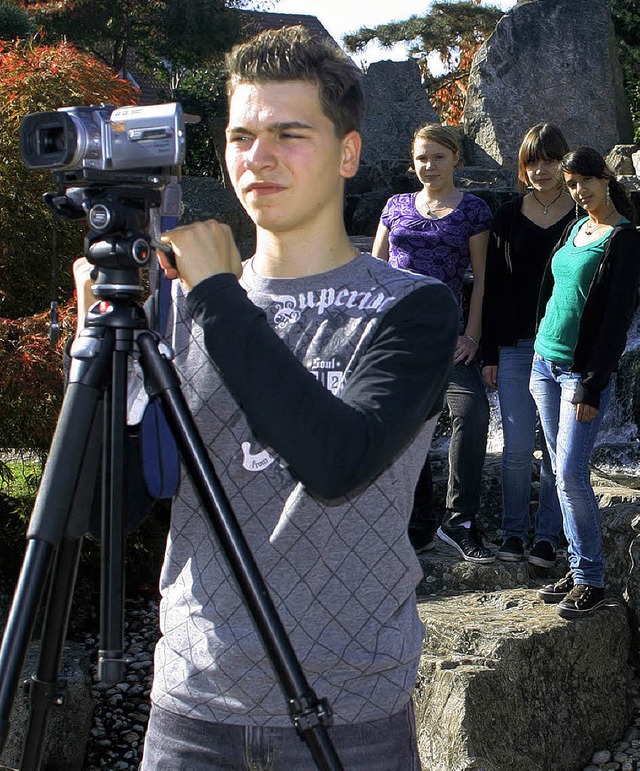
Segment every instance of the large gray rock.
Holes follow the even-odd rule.
[[[366,103],[366,112],[362,130],[364,138],[362,156],[363,164],[372,164],[391,159],[402,159],[408,166],[411,156],[411,143],[414,132],[420,126],[428,122],[440,123],[437,114],[428,99],[421,78],[417,62],[413,59],[399,62],[391,61],[380,61],[369,65],[363,84]]]
[[[472,68],[463,119],[465,134],[473,149],[473,164],[517,168],[517,149],[522,138],[528,128],[542,121],[552,122],[562,129],[571,145],[587,144],[605,153],[616,144],[633,142],[633,130],[628,102],[624,93],[608,0],[530,0],[519,3],[500,20],[495,30],[476,55]]]
[[[215,179],[204,177],[185,177],[181,179],[184,211],[181,222],[186,223],[214,218],[226,224],[231,228],[240,252],[243,257],[248,257],[252,255],[255,248],[255,226],[241,205],[232,187],[224,187]]]
[[[87,654],[82,645],[66,644],[60,669],[67,680],[64,704],[52,707],[49,712],[43,755],[43,766],[49,771],[81,771],[84,764],[85,751],[89,735],[93,710],[89,672],[89,663]],[[18,768],[22,755],[29,715],[29,703],[20,690],[14,701],[9,721],[10,727],[6,743],[0,756],[0,767]],[[21,679],[29,679],[36,666],[39,646],[33,645],[27,654]]]
[[[533,590],[518,589],[492,593],[472,593],[420,602],[419,609],[427,631],[414,699],[422,766],[430,771],[515,771],[574,771],[587,765],[595,747],[607,746],[620,738],[629,724],[631,709],[629,694],[629,634],[625,607],[617,602],[580,622],[568,622],[558,617],[554,607],[542,604]]]

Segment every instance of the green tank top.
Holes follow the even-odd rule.
[[[534,346],[536,352],[547,360],[560,364],[571,364],[578,337],[580,319],[595,272],[604,253],[607,241],[613,231],[608,231],[599,239],[583,246],[575,246],[574,240],[580,226],[586,217],[577,222],[563,246],[558,249],[552,258],[551,267],[554,280],[553,290],[546,307],[545,314],[540,323]]]

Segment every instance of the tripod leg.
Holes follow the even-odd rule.
[[[182,456],[215,532],[244,597],[256,627],[278,677],[294,724],[300,735],[307,743],[319,769],[323,771],[340,771],[342,765],[326,730],[331,718],[331,710],[326,700],[319,700],[308,683],[231,506],[217,476],[181,390],[177,374],[170,364],[159,352],[157,339],[149,332],[142,332],[138,337],[142,366],[148,391],[160,395]]]
[[[99,680],[108,683],[117,683],[124,678],[125,657],[123,652],[124,622],[125,569],[124,558],[126,537],[125,516],[125,445],[126,405],[128,352],[117,347],[113,354],[111,384],[105,399],[103,485],[102,497],[103,507],[101,538],[101,589],[100,644],[98,668]]]
[[[20,767],[21,771],[36,770],[40,768],[44,746],[45,733],[49,711],[52,705],[63,703],[65,682],[59,677],[60,663],[62,658],[65,635],[68,624],[72,598],[82,546],[82,539],[64,539],[56,554],[46,609],[37,668],[28,684],[30,707],[29,723]]]
[[[8,733],[10,711],[44,591],[44,585],[58,548],[63,539],[81,539],[86,531],[97,470],[97,453],[91,449],[90,440],[95,428],[95,418],[101,393],[100,385],[106,371],[104,365],[110,361],[110,347],[106,345],[96,352],[96,357],[73,366],[71,376],[74,380],[67,389],[27,533],[27,548],[0,648],[0,748],[4,745]],[[61,613],[56,619],[48,613],[53,628],[47,633],[51,639],[64,639],[68,614]],[[64,601],[71,602],[71,592],[65,590],[59,594]],[[53,647],[61,650],[61,642]]]

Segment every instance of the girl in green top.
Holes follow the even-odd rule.
[[[611,376],[625,347],[627,332],[635,310],[640,269],[640,233],[630,222],[633,210],[625,191],[596,150],[582,147],[564,156],[560,167],[571,197],[589,214],[569,225],[553,254],[542,282],[538,314],[540,321],[535,340],[530,389],[536,403],[554,471],[565,531],[569,546],[570,573],[558,582],[544,587],[539,593],[544,601],[558,603],[558,613],[565,618],[580,617],[603,605],[606,600],[604,561],[599,510],[590,482],[589,459],[609,397]]]

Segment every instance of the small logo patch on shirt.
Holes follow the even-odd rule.
[[[276,459],[267,450],[263,450],[255,454],[251,452],[251,444],[248,442],[243,442],[241,446],[243,454],[243,460],[242,465],[246,470],[255,472],[262,471],[273,463]]]

